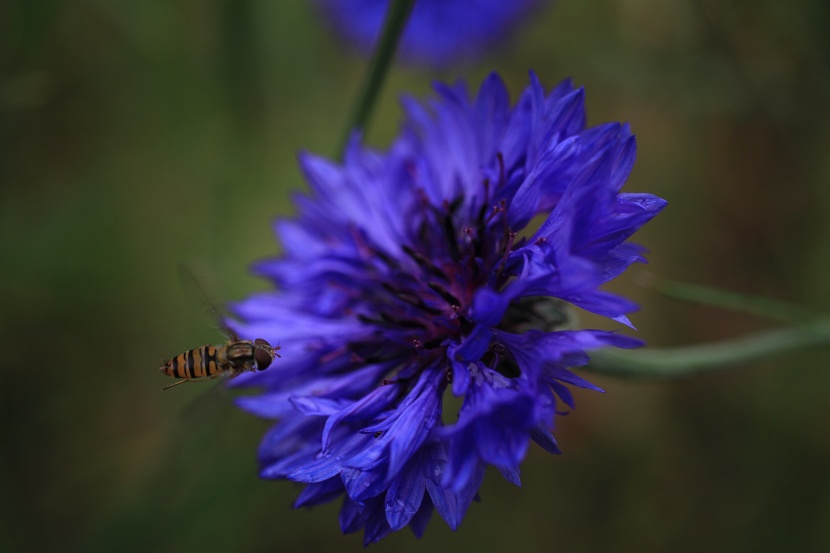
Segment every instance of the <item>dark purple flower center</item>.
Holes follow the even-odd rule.
[[[401,365],[385,381],[417,374],[425,367],[447,362],[446,349],[451,343],[459,343],[472,331],[471,308],[475,292],[485,285],[500,291],[511,277],[506,261],[512,249],[524,244],[525,238],[517,238],[518,232],[508,227],[506,200],[493,201],[489,196],[495,188],[485,179],[482,186],[483,202],[466,202],[463,196],[436,206],[421,191],[415,216],[420,222],[408,245],[402,245],[401,255],[393,257],[372,246],[369,239],[362,237],[374,280],[368,282],[369,289],[361,288],[360,310],[356,316],[360,321],[375,328],[374,338],[367,343],[351,344],[350,351],[356,363],[401,358]],[[513,303],[498,327],[510,331],[532,328],[543,328],[561,324],[566,318],[561,306],[546,298],[531,298]],[[519,376],[519,367],[506,348],[493,339],[481,362],[509,377]],[[501,155],[497,160],[499,180],[505,179]],[[413,365],[412,347],[418,350],[417,362]],[[471,210],[470,203],[480,206]]]

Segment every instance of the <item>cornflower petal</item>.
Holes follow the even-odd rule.
[[[419,511],[426,491],[426,479],[424,461],[425,452],[421,451],[408,460],[407,466],[399,472],[397,477],[392,480],[386,495],[386,515],[388,523],[393,530],[398,530],[409,524]]]

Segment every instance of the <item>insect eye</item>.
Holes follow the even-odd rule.
[[[258,370],[264,370],[269,367],[273,359],[273,351],[267,341],[260,339],[256,339],[254,343],[258,346],[255,350],[254,355],[255,362]]]

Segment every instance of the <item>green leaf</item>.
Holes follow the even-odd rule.
[[[779,300],[721,289],[697,284],[661,279],[650,276],[646,286],[653,289],[662,295],[687,302],[708,305],[737,312],[751,314],[783,322],[795,323],[818,319],[821,315],[802,306]]]

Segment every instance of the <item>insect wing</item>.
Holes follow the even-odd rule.
[[[200,383],[207,387],[193,396],[178,413],[179,419],[185,424],[193,425],[193,421],[199,421],[198,426],[210,426],[224,419],[230,411],[228,398],[232,396],[223,382],[229,377],[224,374],[212,382],[220,382],[216,384]]]
[[[222,314],[193,273],[185,266],[185,265],[178,263],[177,268],[182,286],[189,296],[199,303],[207,314],[212,322],[218,325],[219,329],[232,340],[239,340],[237,334],[226,324],[225,319]]]

